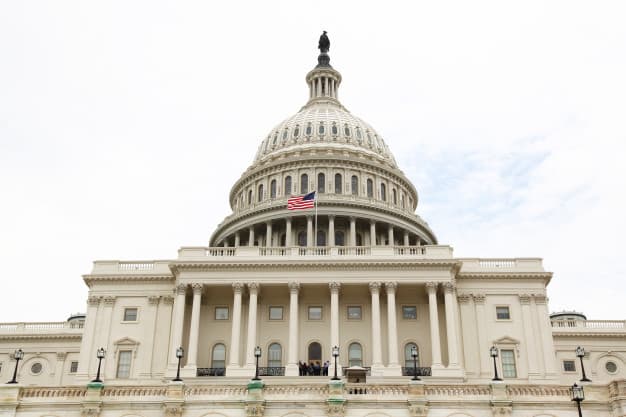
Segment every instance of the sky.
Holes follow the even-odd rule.
[[[329,31],[331,64],[344,76],[338,97],[351,112],[370,123],[386,141],[402,170],[415,185],[420,196],[417,213],[428,222],[441,244],[451,244],[457,257],[541,257],[554,276],[548,288],[550,311],[573,310],[584,312],[589,319],[626,319],[626,269],[622,244],[626,229],[626,33],[624,1],[531,1],[517,2],[277,1],[32,1],[0,2],[0,260],[3,276],[0,297],[0,322],[63,321],[72,313],[86,311],[87,288],[81,276],[90,272],[93,260],[134,260],[175,259],[180,246],[206,246],[213,230],[230,211],[228,200],[229,189],[251,163],[258,145],[274,126],[300,109],[307,99],[306,73],[316,65],[317,41],[322,30]]]

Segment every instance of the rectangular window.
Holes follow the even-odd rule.
[[[229,318],[229,308],[227,307],[216,307],[215,310],[215,320],[228,320]]]
[[[510,311],[508,306],[497,306],[496,308],[496,312],[497,320],[510,320]]]
[[[320,306],[312,306],[308,307],[308,320],[322,320],[322,307]]]
[[[348,306],[347,309],[347,318],[350,320],[361,320],[362,316],[362,311],[361,306]]]
[[[70,373],[76,373],[78,369],[78,361],[72,361],[70,365]]]
[[[503,377],[506,378],[517,378],[515,359],[514,350],[500,350],[502,367]]]
[[[269,309],[269,320],[283,320],[283,307],[281,306],[270,306]]]
[[[131,361],[132,355],[132,351],[128,351],[124,350],[119,352],[118,361],[117,371],[116,376],[118,378],[129,378],[130,376]]]
[[[408,320],[415,320],[417,319],[417,315],[416,306],[404,306],[403,305],[402,310],[403,319]]]
[[[575,360],[564,360],[563,363],[563,368],[564,372],[576,372]]]
[[[124,311],[124,316],[123,321],[128,322],[132,322],[137,321],[138,315],[138,309],[136,308],[125,308]]]

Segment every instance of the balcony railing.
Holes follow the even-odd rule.
[[[197,368],[197,376],[201,377],[202,376],[225,376],[225,368]]]
[[[259,376],[284,376],[285,374],[285,367],[260,367],[258,368],[259,374]]]
[[[431,367],[417,367],[417,376],[431,376]],[[411,376],[415,375],[414,370],[416,369],[413,367],[402,367],[402,375],[405,376]]]
[[[553,328],[572,329],[614,330],[619,330],[626,331],[626,320],[552,320],[551,324]]]

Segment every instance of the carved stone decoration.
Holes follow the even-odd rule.
[[[183,405],[179,403],[167,403],[163,405],[164,416],[167,417],[181,417],[183,413]]]
[[[149,304],[152,305],[158,305],[159,301],[160,301],[160,297],[158,296],[149,296],[148,299]]]
[[[341,287],[341,284],[337,282],[331,282],[330,281],[329,286],[331,293],[338,293]]]
[[[397,282],[385,282],[385,288],[388,294],[389,293],[395,293],[396,290],[398,285]]]
[[[536,304],[546,304],[547,302],[547,298],[545,295],[541,294],[534,294],[533,297],[535,301]]]
[[[510,405],[493,405],[492,408],[492,413],[494,417],[507,417],[511,415],[512,411],[512,406]]]
[[[428,293],[435,292],[437,291],[438,284],[439,283],[430,281],[431,282],[426,282],[425,286],[426,286]]]
[[[242,292],[244,287],[243,283],[239,282],[234,282],[232,285],[232,286],[234,293],[240,293]]]
[[[486,298],[485,294],[473,294],[473,297],[475,304],[484,304],[485,302],[485,298]]]
[[[456,285],[452,282],[447,282],[443,284],[444,290],[445,292],[452,293],[456,290]]]
[[[255,282],[249,282],[251,283],[247,283],[248,290],[250,293],[251,294],[256,294],[258,295],[260,290],[260,286],[259,283]]]
[[[163,296],[162,299],[163,303],[167,305],[172,305],[174,302],[174,297],[170,296]]]
[[[471,295],[469,294],[458,294],[457,296],[458,302],[464,304],[468,303],[471,297]]]
[[[66,359],[67,353],[65,352],[57,352],[56,355],[58,361],[62,361]]]
[[[192,288],[194,295],[197,294],[201,294],[203,289],[203,284],[199,283],[194,283],[190,286],[192,286]]]
[[[83,404],[81,411],[81,416],[84,417],[98,417],[100,414],[101,409],[101,405],[99,404]]]
[[[174,294],[179,295],[184,295],[186,292],[187,285],[181,283],[176,286],[174,290]]]
[[[519,296],[520,302],[522,305],[526,305],[530,304],[531,296],[528,294],[520,294]]]
[[[379,293],[381,285],[380,282],[370,282],[369,285],[370,292],[373,294],[375,294]]]
[[[336,401],[329,401],[327,404],[327,415],[330,417],[343,417],[345,414],[345,401],[342,401],[338,400]]]
[[[265,405],[264,402],[248,402],[245,407],[246,415],[248,417],[254,417],[263,416],[264,414]]]
[[[89,296],[87,300],[88,305],[91,306],[95,306],[99,305],[100,301],[101,301],[101,297],[95,296]]]
[[[428,410],[429,408],[427,404],[423,403],[410,403],[408,407],[409,411],[411,417],[426,417],[428,414]]]
[[[112,296],[108,296],[103,298],[105,306],[113,306],[115,302],[116,297]]]
[[[300,285],[299,283],[294,281],[290,281],[288,284],[288,287],[290,291],[290,293],[293,293],[298,294],[298,293],[300,289]]]

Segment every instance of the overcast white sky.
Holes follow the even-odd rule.
[[[441,243],[453,245],[457,257],[541,257],[554,276],[549,288],[550,310],[577,309],[592,319],[625,319],[626,273],[623,238],[626,234],[626,5],[623,1],[421,2],[230,1],[212,2],[112,1],[6,1],[0,3],[0,255],[2,267],[0,322],[65,320],[70,313],[85,310],[87,289],[81,278],[96,259],[174,259],[179,246],[206,245],[215,226],[230,212],[227,200],[230,187],[251,162],[259,143],[274,125],[297,111],[307,100],[304,76],[316,63],[318,35],[327,29],[331,40],[331,64],[344,75],[339,97],[350,111],[372,124],[388,143],[399,164],[420,192],[419,214],[428,221]]]

